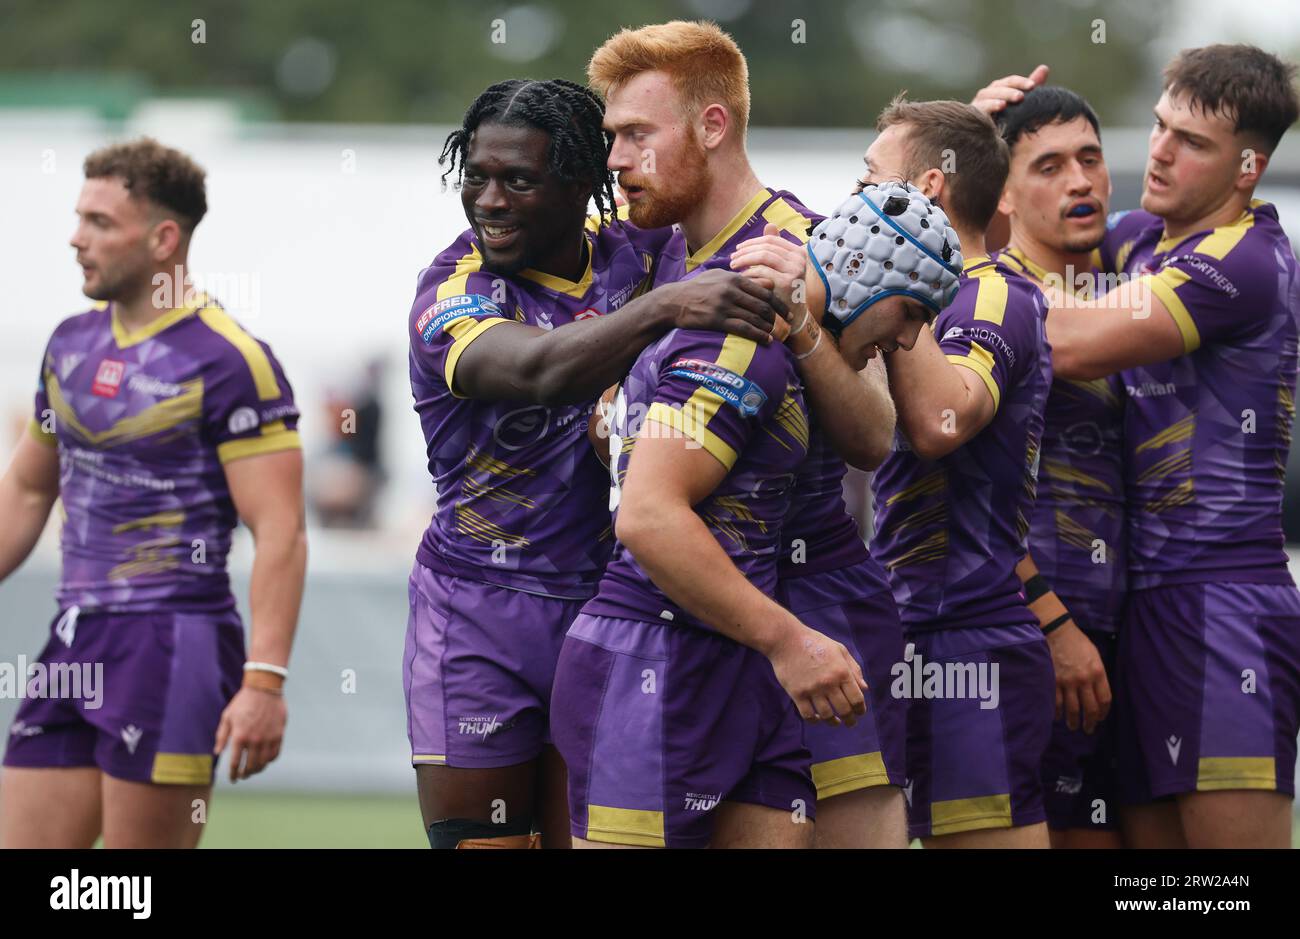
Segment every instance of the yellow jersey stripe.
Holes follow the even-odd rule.
[[[466,397],[456,391],[454,383],[455,368],[461,356],[471,343],[489,329],[509,321],[498,317],[494,317],[478,320],[468,317],[453,321],[446,329],[456,337],[446,356],[444,368],[444,378],[448,388],[456,398]]]
[[[152,337],[210,304],[211,300],[205,295],[200,294],[195,298],[194,302],[182,307],[171,309],[148,324],[132,332],[128,332],[119,319],[116,306],[112,306],[110,317],[112,335],[117,346],[122,349],[138,344]]]
[[[40,422],[35,417],[31,417],[28,427],[30,435],[42,444],[51,447],[57,447],[57,438],[55,434],[45,432]]]
[[[243,356],[253,377],[260,400],[272,400],[281,397],[281,391],[269,358],[258,341],[246,332],[223,309],[209,306],[199,312],[200,319],[213,331],[233,345]]]
[[[680,409],[671,406],[663,402],[654,402],[646,413],[645,421],[650,421],[667,426],[685,435],[698,443],[721,463],[729,471],[738,459],[738,453],[728,444],[706,427],[708,417],[701,421],[698,410],[688,412],[689,402]],[[722,401],[714,396],[715,401],[714,410]]]
[[[782,198],[777,198],[762,213],[765,220],[770,223],[775,225],[783,231],[796,237],[802,243],[806,244],[808,240],[808,219]]]
[[[217,449],[218,459],[223,464],[247,457],[294,449],[301,449],[301,441],[297,431],[284,430],[270,435],[228,441],[219,445]]]
[[[518,275],[553,291],[578,299],[584,298],[591,288],[593,281],[593,267],[594,247],[588,238],[587,263],[584,273],[579,281],[575,282],[543,272],[527,269],[520,272]]]
[[[977,296],[974,314],[974,319],[978,321],[989,321],[999,326],[1003,323],[1008,297],[1008,286],[1005,278],[999,275],[989,276],[981,272],[979,279]]]
[[[1200,347],[1201,342],[1198,328],[1182,300],[1178,296],[1175,290],[1190,280],[1190,275],[1180,269],[1166,268],[1157,274],[1142,276],[1139,280],[1145,282],[1155,296],[1162,302],[1173,318],[1183,338],[1185,353],[1189,353]]]
[[[714,256],[719,249],[737,233],[744,224],[773,194],[765,188],[757,193],[710,241],[686,259],[685,269],[689,272]]]
[[[482,261],[481,255],[475,245],[470,252],[458,259],[453,274],[439,285],[435,299],[440,301],[449,297],[464,294],[467,283],[468,277],[480,269]]]
[[[1237,246],[1247,232],[1253,227],[1254,215],[1246,211],[1238,220],[1230,225],[1217,228],[1197,244],[1193,251],[1221,260]]]
[[[997,383],[992,374],[993,357],[991,352],[977,343],[971,342],[970,351],[965,355],[948,354],[946,358],[955,365],[967,368],[976,373],[983,381],[992,396],[996,415],[1000,402],[1000,390]]]

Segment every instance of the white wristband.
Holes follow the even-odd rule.
[[[800,333],[805,329],[811,316],[810,312],[805,311],[805,316],[798,327],[799,328],[794,329],[788,334],[787,339]]]
[[[823,331],[819,331],[813,346],[806,352],[801,354],[796,354],[796,359],[801,361],[812,355],[818,348],[822,339]]]
[[[287,680],[288,674],[288,668],[267,663],[253,661],[249,661],[244,664],[243,669],[245,672],[254,671],[266,672],[277,675]]]

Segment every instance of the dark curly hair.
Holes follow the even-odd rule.
[[[187,233],[191,233],[206,213],[205,171],[188,156],[149,137],[143,137],[136,140],[110,145],[88,155],[82,166],[87,179],[114,177],[122,180],[126,189],[136,198],[142,198],[175,215]]]
[[[448,166],[442,177],[444,186],[449,175],[455,171],[457,184],[462,181],[470,136],[484,121],[507,125],[534,127],[549,134],[548,170],[563,180],[590,185],[602,225],[610,217],[616,217],[613,178],[606,165],[613,137],[603,130],[604,103],[596,93],[576,83],[562,79],[543,80],[515,79],[494,84],[485,89],[466,111],[461,127],[447,136],[439,162],[439,166]]]

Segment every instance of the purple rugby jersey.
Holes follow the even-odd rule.
[[[1281,516],[1285,469],[1292,430],[1300,316],[1300,279],[1294,254],[1272,205],[1255,199],[1234,223],[1163,242],[1163,220],[1142,211],[1113,214],[1101,255],[1107,270],[1140,278],[1170,311],[1184,338],[1184,356],[1120,372],[1128,397],[1125,428],[1130,588],[1134,590],[1181,583],[1220,582],[1293,583],[1286,566]]]
[[[465,398],[455,390],[455,365],[466,348],[486,330],[511,320],[548,330],[578,320],[614,312],[648,288],[656,254],[671,233],[666,229],[649,231],[612,223],[599,228],[588,222],[588,267],[578,283],[530,270],[508,277],[485,271],[473,231],[466,231],[421,273],[409,321],[411,387],[426,441],[429,471],[437,490],[437,508],[416,554],[421,564],[444,573],[547,596],[585,600],[591,595],[609,556],[613,540],[606,503],[608,477],[585,436],[595,400],[576,405],[546,406],[518,400],[484,401]]]
[[[66,319],[54,331],[45,350],[30,432],[43,443],[59,447],[62,573],[58,594],[59,606],[119,612],[232,609],[234,605],[225,563],[237,516],[223,470],[224,463],[247,456],[299,448],[298,415],[290,386],[268,346],[251,336],[215,302],[202,295],[188,306],[171,310],[147,326],[128,334],[110,303]]]
[[[804,575],[843,568],[868,559],[868,555],[855,519],[846,510],[842,486],[847,467],[821,431],[814,415],[811,419],[807,458],[799,469],[789,511],[782,525],[782,545],[779,558],[783,577]],[[712,268],[729,269],[731,255],[740,243],[761,236],[767,223],[775,224],[787,240],[806,245],[810,232],[824,218],[806,207],[789,192],[764,189],[707,245],[688,257],[685,239],[679,230],[665,249],[655,283],[659,284],[680,280]]]
[[[780,523],[788,509],[795,474],[807,454],[808,422],[792,356],[783,344],[760,346],[752,340],[711,332],[675,329],[643,351],[619,389],[612,432],[610,506],[616,513],[629,460],[641,434],[680,434],[698,443],[729,470],[717,489],[693,507],[736,566],[759,590],[772,597],[776,586]],[[598,592],[582,611],[589,615],[710,628],[676,606],[654,584],[624,545],[617,543]]]
[[[1117,375],[1085,382],[1054,377],[1046,404],[1036,502],[1031,517],[1029,549],[1041,574],[1075,617],[1079,627],[1112,633],[1117,628],[1125,596],[1126,574],[1123,431],[1125,390]],[[1000,253],[998,258],[1032,279],[1042,282],[1048,273],[1014,247]],[[1098,266],[1085,273],[1097,275]]]
[[[971,440],[938,461],[923,461],[912,452],[901,430],[896,432],[894,450],[872,479],[877,524],[871,552],[885,564],[905,628],[919,630],[1009,625],[1031,619],[1014,568],[1024,555],[1035,492],[1044,409],[1051,380],[1050,350],[1044,331],[1045,301],[1037,288],[1008,265],[980,256],[966,259],[956,298],[936,319],[933,331],[947,359],[978,374],[994,398],[996,411],[992,421]]]

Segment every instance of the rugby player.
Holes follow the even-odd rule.
[[[457,176],[469,228],[421,274],[409,321],[411,384],[439,497],[437,510],[420,545],[410,579],[410,613],[403,669],[412,753],[425,828],[432,848],[568,846],[564,766],[549,743],[548,712],[554,668],[564,634],[595,587],[612,547],[605,472],[587,444],[587,424],[599,393],[623,376],[642,349],[674,327],[726,330],[766,345],[784,307],[768,289],[728,272],[646,293],[657,253],[670,232],[643,232],[610,217],[614,203],[601,99],[572,82],[511,80],[490,86],[470,107],[441,155]],[[600,216],[584,223],[593,197]]]
[[[1273,206],[1252,197],[1274,149],[1299,112],[1293,66],[1251,45],[1217,45],[1182,51],[1168,64],[1150,138],[1141,209],[1112,219],[1101,251],[1105,269],[1132,278],[1091,303],[1056,296],[1048,328],[1057,372],[1084,381],[1119,372],[1128,394],[1124,433],[1129,532],[1129,600],[1120,639],[1116,691],[1117,749],[1125,841],[1132,846],[1283,847],[1290,842],[1297,732],[1300,728],[1300,596],[1287,569],[1281,520],[1284,472],[1292,429],[1300,320],[1300,283],[1295,256]],[[985,99],[1011,98],[1032,87],[1034,77],[1011,77]]]
[[[842,496],[846,458],[861,469],[874,469],[887,453],[895,420],[878,348],[909,347],[927,315],[922,304],[900,300],[878,306],[859,323],[842,357],[832,338],[822,342],[820,282],[803,284],[804,253],[795,249],[793,267],[783,275],[784,247],[801,248],[819,218],[790,193],[765,188],[749,163],[744,141],[750,107],[747,60],[730,36],[711,23],[677,21],[617,33],[595,52],[588,66],[589,82],[608,99],[605,127],[615,136],[609,162],[627,196],[631,221],[648,228],[675,223],[678,232],[663,253],[655,283],[691,278],[716,268],[750,269],[766,284],[778,277],[790,289],[792,272],[816,317],[799,319],[792,345],[813,417],[788,516],[781,523],[779,601],[812,628],[851,648],[867,671],[873,694],[867,715],[849,730],[832,720],[806,727],[819,803],[816,843],[827,846],[906,846],[903,794],[903,705],[887,695],[890,666],[902,653],[901,626],[882,571],[870,558]]]
[[[1124,597],[1123,387],[1116,376],[1084,381],[1055,378],[1046,405],[1037,496],[1030,522],[1029,553],[1019,569],[1030,605],[1048,637],[1057,683],[1057,720],[1042,768],[1048,826],[1054,847],[1121,847],[1114,784],[1113,722],[1104,721],[1110,705],[1118,625]],[[1104,237],[1110,186],[1095,113],[1082,97],[1064,88],[1041,87],[996,115],[999,129],[1010,150],[1010,168],[999,211],[1010,219],[1010,242],[999,258],[1032,280],[1090,295],[1096,281],[1096,251]]]
[[[885,562],[909,642],[892,690],[912,699],[907,717],[910,833],[935,847],[1048,847],[1039,767],[1051,730],[1054,685],[1049,651],[1035,617],[1025,605],[1015,567],[1023,556],[1034,490],[1043,413],[1051,376],[1042,320],[1045,306],[1040,292],[1014,269],[985,255],[984,232],[998,204],[1008,167],[1007,147],[986,114],[961,102],[908,102],[899,98],[883,111],[877,125],[880,133],[867,151],[864,185],[893,179],[909,181],[944,208],[959,238],[965,260],[957,295],[911,349],[887,354],[889,377],[900,419],[895,450],[872,479],[878,523],[871,551]]]
[[[279,752],[287,715],[282,690],[301,598],[306,558],[298,413],[289,383],[269,348],[247,332],[213,300],[194,291],[186,267],[191,237],[206,211],[204,173],[187,156],[146,138],[101,149],[87,157],[72,244],[94,309],[66,319],[53,331],[40,370],[33,418],[0,485],[0,579],[17,569],[34,546],[56,498],[63,502],[62,573],[51,635],[39,659],[43,667],[102,671],[101,698],[27,697],[10,729],[0,787],[0,844],[6,847],[90,847],[101,834],[105,847],[194,847],[201,834],[194,805],[209,800],[216,756],[230,745],[232,782],[260,772]],[[256,548],[250,592],[251,635],[246,663],[243,630],[225,568],[236,519],[250,527]]]

